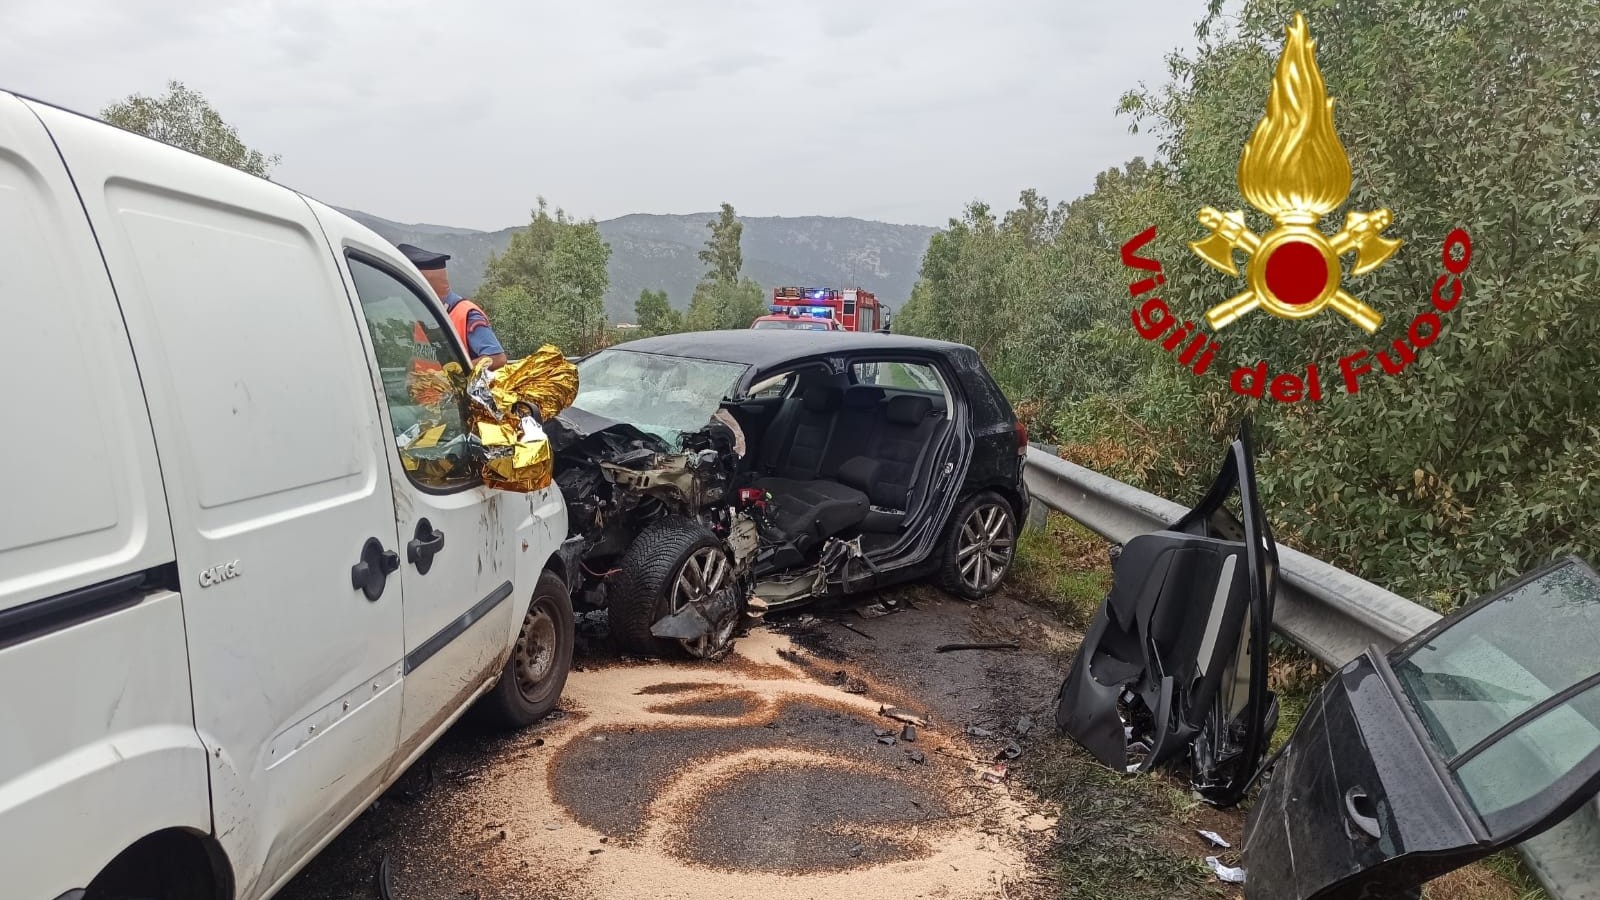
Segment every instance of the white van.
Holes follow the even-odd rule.
[[[0,485],[0,895],[10,900],[185,900],[269,897],[382,792],[474,701],[513,726],[535,721],[558,702],[573,652],[565,508],[557,487],[527,494],[490,491],[471,476],[419,480],[403,466],[395,440],[419,414],[397,373],[416,359],[466,359],[438,302],[407,258],[375,234],[328,207],[279,185],[46,104],[0,92],[0,317],[5,337]]]

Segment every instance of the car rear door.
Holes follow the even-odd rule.
[[[1600,790],[1600,656],[1600,576],[1584,561],[1569,557],[1526,577],[1438,624],[1386,657],[1372,650],[1340,669],[1308,711],[1278,763],[1248,825],[1244,851],[1249,874],[1246,897],[1327,898],[1382,896],[1409,888],[1552,827]]]

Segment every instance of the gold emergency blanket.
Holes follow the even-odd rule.
[[[547,487],[553,479],[553,457],[541,424],[571,404],[578,392],[577,370],[556,347],[545,345],[529,356],[509,362],[498,371],[489,368],[487,359],[480,359],[468,373],[455,361],[440,367],[416,367],[409,373],[408,388],[412,398],[420,405],[441,415],[446,406],[464,402],[467,432],[441,444],[447,426],[440,424],[413,429],[418,433],[402,446],[402,457],[407,469],[447,478],[464,464],[473,468],[487,487],[527,493]]]

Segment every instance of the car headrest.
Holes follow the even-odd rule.
[[[899,395],[889,401],[886,414],[889,421],[896,424],[910,426],[920,424],[933,409],[932,400],[926,397],[910,395]]]
[[[843,402],[844,407],[857,410],[874,410],[882,402],[886,395],[884,389],[869,385],[857,385],[845,391]]]
[[[838,408],[841,402],[843,393],[842,389],[835,386],[818,385],[807,388],[803,394],[803,403],[806,410],[813,412],[829,412]]]

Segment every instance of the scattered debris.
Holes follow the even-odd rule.
[[[993,766],[980,768],[979,774],[982,779],[989,782],[997,784],[1002,783],[1008,776],[1008,768],[1005,763],[995,763]]]
[[[877,738],[879,743],[888,746],[893,746],[898,741],[895,737],[891,735]]]
[[[835,620],[835,623],[848,630],[870,640],[876,640],[875,636],[856,627],[844,621]]]
[[[993,732],[987,729],[974,725],[966,727],[966,733],[971,736],[982,738],[988,738],[993,736]]]
[[[865,848],[863,844],[857,844],[850,848],[847,854],[852,857],[860,857],[864,854]]]
[[[996,754],[995,759],[1014,759],[1021,755],[1022,751],[1021,747],[1015,742],[1008,742],[1006,746]]]
[[[892,735],[894,731],[887,729],[874,729],[874,735],[879,738],[887,737]]]
[[[1030,733],[1034,726],[1034,721],[1029,715],[1023,715],[1018,720],[1015,726],[1015,730],[1019,736],[1025,737]]]
[[[869,619],[881,617],[888,615],[893,612],[882,603],[875,603],[855,609],[862,618]]]
[[[921,728],[927,727],[928,723],[925,719],[903,710],[890,707],[880,707],[880,714],[892,719]]]
[[[599,854],[603,852],[603,849],[599,848],[595,848],[588,851],[591,856]]]
[[[943,644],[936,647],[934,651],[940,653],[961,650],[1020,650],[1020,642],[1011,639],[1011,641],[987,643],[955,643]]]
[[[1242,868],[1229,867],[1222,864],[1216,856],[1208,856],[1205,860],[1207,864],[1221,881],[1234,884],[1243,884],[1246,880],[1246,870]]]
[[[868,688],[867,684],[862,680],[858,678],[848,678],[843,688],[847,693],[858,694],[863,694],[867,692]]]
[[[561,826],[557,823],[550,823],[545,826],[546,830],[554,831],[559,830]]]
[[[908,723],[902,727],[900,738],[902,741],[913,742],[917,739],[917,727]]]
[[[1197,830],[1198,834],[1217,847],[1225,849],[1230,849],[1232,845],[1225,839],[1215,832],[1204,830]]]
[[[376,886],[380,900],[393,900],[393,893],[391,863],[391,858],[389,852],[385,851],[379,863],[376,875]]]
[[[919,750],[909,750],[908,755],[909,759],[914,763],[920,765],[925,764],[926,760],[925,754]]]

